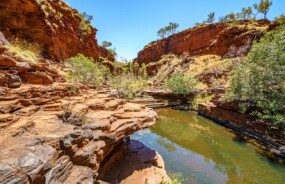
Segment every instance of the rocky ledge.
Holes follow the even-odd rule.
[[[152,126],[155,122],[157,118],[157,114],[152,110],[144,106],[131,103],[123,100],[117,99],[109,95],[104,91],[99,92],[82,85],[74,85],[63,83],[54,83],[47,86],[39,85],[25,84],[15,89],[5,87],[1,87],[0,94],[0,143],[1,147],[0,160],[0,183],[94,183],[100,180],[104,180],[114,167],[119,160],[121,164],[125,162],[127,163],[119,166],[122,170],[128,167],[131,172],[124,172],[124,178],[128,178],[127,175],[144,176],[144,179],[135,183],[144,183],[147,181],[154,181],[153,177],[160,183],[168,181],[161,158],[156,152],[147,148],[139,143],[134,144],[125,137],[138,130]],[[145,164],[137,170],[135,164],[133,167],[132,162],[125,159],[141,160],[139,165]],[[128,183],[134,181],[131,178],[122,183]],[[130,157],[125,155],[133,155]]]

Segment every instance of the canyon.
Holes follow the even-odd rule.
[[[219,23],[204,25],[188,29],[172,35],[166,38],[152,42],[144,47],[138,54],[136,60],[140,65],[145,64],[146,70],[149,75],[153,77],[153,89],[144,91],[146,94],[153,97],[158,101],[167,100],[177,105],[177,101],[185,100],[185,96],[181,95],[176,95],[168,91],[161,90],[166,79],[180,72],[193,75],[203,87],[188,95],[188,102],[190,106],[194,104],[196,99],[210,98],[197,104],[194,110],[200,115],[212,120],[232,130],[245,139],[249,140],[258,146],[266,150],[270,153],[283,159],[285,158],[284,146],[285,136],[282,125],[278,124],[273,124],[267,121],[261,119],[251,114],[257,109],[253,106],[243,113],[240,111],[240,107],[244,102],[238,100],[229,102],[225,100],[225,94],[228,87],[232,72],[237,66],[241,65],[244,59],[251,47],[254,41],[258,41],[267,32],[276,28],[277,22],[271,22],[267,20],[252,21],[237,21],[234,26],[233,23]]]
[[[21,183],[26,184],[93,183],[100,184],[111,183],[136,184],[155,183],[173,183],[162,157],[158,152],[131,136],[138,136],[139,131],[153,127],[159,117],[152,107],[166,107],[186,101],[197,114],[191,114],[192,119],[202,116],[234,131],[237,136],[250,142],[266,151],[270,158],[285,160],[285,136],[283,126],[262,120],[251,114],[257,107],[250,107],[245,113],[241,113],[239,107],[242,101],[225,101],[224,98],[233,69],[243,63],[254,42],[260,40],[266,32],[273,30],[279,25],[276,21],[262,20],[251,21],[243,20],[200,25],[174,34],[166,38],[154,41],[144,47],[138,54],[134,62],[126,64],[116,63],[114,54],[98,44],[96,37],[97,29],[92,27],[90,21],[85,18],[83,14],[70,7],[62,0],[1,0],[0,5],[0,142],[1,147],[0,158],[0,183]],[[69,73],[72,69],[66,65],[65,60],[77,55],[78,53],[91,58],[93,62],[107,65],[110,70],[109,77],[115,77],[117,67],[122,74],[127,65],[137,62],[139,68],[144,64],[148,79],[145,89],[139,89],[140,95],[137,99],[119,98],[118,91],[111,89],[107,81],[100,87],[69,80]],[[166,79],[176,74],[177,70],[183,74],[192,73],[202,87],[188,95],[180,95],[164,90],[163,86]],[[25,51],[12,44],[15,39],[38,45],[42,49],[38,55]],[[209,129],[204,127],[200,124],[186,126],[195,132],[196,130],[209,132]],[[172,117],[166,117],[166,122],[171,128]],[[164,104],[165,99],[175,104]],[[180,135],[178,124],[177,133],[174,137]],[[166,109],[165,113],[174,112]],[[189,114],[185,114],[186,121]]]

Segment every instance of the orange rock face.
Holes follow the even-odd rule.
[[[0,131],[1,135],[0,140],[0,183],[61,183],[65,184],[86,183],[96,183],[95,181],[99,179],[97,175],[105,175],[106,163],[112,168],[116,158],[121,159],[124,155],[114,158],[120,151],[125,138],[138,130],[150,127],[156,122],[157,116],[156,112],[142,105],[135,104],[119,99],[107,94],[109,91],[96,91],[79,84],[75,86],[78,90],[77,94],[72,93],[70,84],[64,83],[54,83],[51,85],[21,85],[20,88],[14,89],[3,87],[0,88]],[[163,162],[155,152],[143,146],[144,150],[140,150],[142,160],[140,163],[149,166],[144,170],[138,170],[139,174],[143,175],[146,170],[151,177],[155,177],[159,181],[168,179],[163,166]],[[147,158],[144,153],[153,153]],[[159,163],[159,167],[154,164]],[[133,183],[131,179],[128,183]]]
[[[255,28],[250,27],[247,22],[243,22],[242,26],[235,26],[231,27],[226,24],[222,23],[211,24],[189,29],[173,35],[167,38],[151,43],[138,53],[137,62],[141,64],[146,63],[154,62],[160,60],[162,55],[170,53],[176,54],[180,55],[185,54],[192,56],[197,55],[215,55],[231,57],[240,56],[245,54],[249,51],[252,41],[261,37],[262,35],[262,31]],[[269,26],[270,22],[266,21],[260,21],[256,23],[255,27],[261,27],[266,30]]]
[[[41,45],[43,49],[43,54],[45,58],[60,61],[78,54],[81,53],[96,60],[100,57],[108,57],[108,51],[97,44],[96,35],[97,30],[91,27],[88,33],[82,33],[81,18],[76,10],[73,10],[62,1],[60,0],[49,1],[37,0],[1,0],[0,5],[0,20],[1,24],[0,29],[8,39],[12,37],[17,37],[33,43],[37,43]]]

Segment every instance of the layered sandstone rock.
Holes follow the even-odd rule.
[[[109,173],[107,167],[112,168],[113,163],[116,163],[116,159],[128,158],[132,160],[139,158],[142,160],[138,163],[144,164],[143,168],[139,167],[136,171],[136,175],[130,179],[125,179],[123,183],[132,183],[134,179],[141,180],[137,177],[149,178],[152,181],[169,182],[164,169],[160,156],[140,143],[135,144],[139,146],[131,145],[130,141],[123,141],[127,135],[129,135],[138,130],[152,126],[155,122],[157,117],[156,113],[142,105],[138,105],[115,98],[106,94],[106,91],[98,92],[81,85],[74,85],[62,83],[54,83],[47,86],[39,85],[22,85],[18,88],[14,89],[2,87],[0,91],[0,143],[1,147],[0,158],[0,183],[93,183],[98,179],[103,179]],[[126,161],[131,168],[133,161]],[[125,172],[125,176],[132,173]],[[73,91],[76,87],[76,95]],[[131,154],[131,157],[124,155]],[[126,169],[122,165],[121,169]],[[141,178],[143,182],[146,179]],[[120,157],[119,153],[123,153]]]
[[[116,154],[122,154],[123,156],[112,164],[111,168],[108,162],[113,161],[113,160],[107,161],[102,169],[106,171],[99,177],[110,183],[118,183],[127,184],[134,183],[138,184],[155,183],[171,183],[171,182],[165,171],[164,167],[164,163],[161,156],[155,151],[148,148],[140,142],[135,140],[126,140],[123,146],[124,148]]]
[[[0,49],[0,86],[3,86],[11,88],[15,88],[19,87],[23,83],[35,84],[44,85],[51,84],[57,81],[65,81],[54,68],[53,70],[51,66],[52,62],[49,60],[43,59],[39,59],[39,63],[30,63],[20,58],[18,58],[12,55],[6,49],[2,47],[2,52]],[[1,44],[0,47],[1,49]]]
[[[157,61],[161,59],[161,56],[166,54],[171,53],[179,55],[185,54],[190,56],[201,55],[215,55],[231,57],[241,56],[247,53],[251,46],[252,41],[261,37],[264,31],[268,29],[270,22],[263,20],[254,23],[246,22],[242,22],[242,24],[238,26],[229,26],[224,23],[219,23],[201,26],[190,29],[188,29],[164,39],[157,41],[155,41],[146,46],[143,50],[139,52],[137,58],[137,62],[141,64],[144,63],[148,63]]]
[[[46,1],[42,0],[0,0],[0,23],[1,21],[0,29],[8,39],[15,37],[23,39],[33,43],[38,43],[43,49],[43,57],[50,59],[60,61],[80,53],[98,60],[100,56],[103,57],[109,57],[110,60],[113,60],[112,56],[107,52],[109,51],[97,45],[96,34],[97,30],[88,25],[90,23],[83,24],[82,19],[77,11],[72,9],[61,0]],[[88,26],[87,31],[84,31],[84,27]]]

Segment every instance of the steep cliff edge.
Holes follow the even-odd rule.
[[[8,39],[15,37],[20,38],[32,43],[37,43],[44,49],[42,54],[45,58],[60,61],[80,53],[93,58],[97,61],[100,57],[109,57],[110,61],[114,59],[108,55],[108,51],[97,44],[96,35],[97,30],[93,28],[88,21],[84,21],[77,11],[72,9],[61,0],[46,1],[42,0],[1,0],[0,5],[0,23],[1,21],[0,29]]]
[[[152,42],[139,52],[136,61],[140,64],[144,63],[146,64],[160,60],[162,55],[171,53],[179,55],[185,54],[190,56],[201,55],[215,55],[231,57],[241,56],[246,54],[249,50],[251,46],[252,41],[259,38],[263,35],[263,31],[266,31],[269,27],[270,22],[266,20],[262,20],[253,23],[248,21],[241,22],[237,25],[233,25],[224,23],[219,23],[207,25],[203,25],[198,27],[191,28],[175,34],[167,38],[160,40]]]

